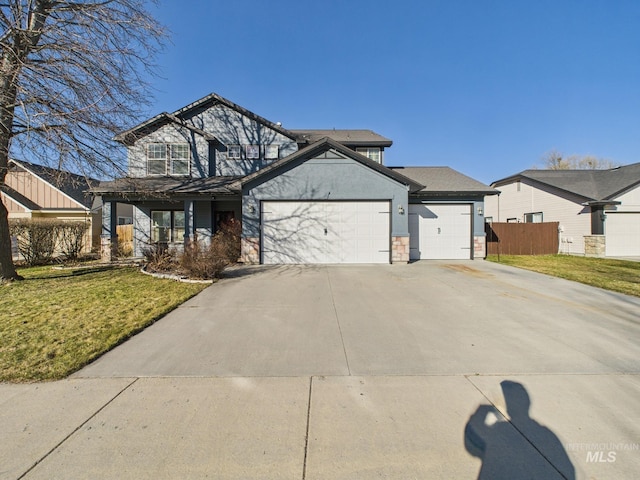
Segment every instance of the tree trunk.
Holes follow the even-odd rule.
[[[9,230],[8,219],[8,212],[3,202],[0,201],[0,283],[15,280],[20,280],[24,278],[17,274],[12,258],[11,238]]]

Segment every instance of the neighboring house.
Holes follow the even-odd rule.
[[[560,253],[600,256],[640,256],[640,162],[607,170],[527,170],[495,182],[491,185],[501,192],[499,197],[486,198],[486,219],[498,222],[560,222]]]
[[[423,258],[481,258],[485,257],[483,206],[484,195],[498,192],[447,168],[388,168],[383,165],[384,152],[393,142],[369,130],[287,130],[215,94],[211,94],[171,114],[163,113],[117,136],[116,140],[128,147],[129,177],[103,183],[93,191],[103,197],[103,254],[108,257],[116,242],[117,202],[133,205],[134,255],[140,257],[149,245],[160,243],[179,248],[193,240],[207,242],[220,223],[233,218],[242,222],[242,261],[249,263],[391,263]]]
[[[90,225],[85,243],[86,252],[90,251],[93,245],[99,245],[101,222],[100,212],[94,208],[94,197],[87,192],[89,188],[98,185],[98,181],[90,179],[67,172],[23,161],[9,160],[9,168],[4,184],[0,189],[0,197],[8,210],[10,219],[24,218],[53,219],[68,221],[81,221],[86,222]]]

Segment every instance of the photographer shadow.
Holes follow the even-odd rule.
[[[518,479],[558,479],[575,480],[575,469],[559,439],[550,429],[539,424],[529,416],[530,399],[526,389],[522,384],[510,381],[502,381],[501,385],[509,418],[507,420],[494,406],[482,405],[470,417],[465,427],[464,442],[466,450],[472,455],[482,460],[482,465],[477,480]]]

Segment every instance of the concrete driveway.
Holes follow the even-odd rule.
[[[408,265],[301,267],[252,267],[234,270],[232,277],[213,285],[151,327],[70,378],[52,384],[0,386],[0,430],[11,440],[0,445],[0,478],[289,478],[293,479],[456,478],[638,478],[640,462],[640,299],[483,261],[421,262]]]

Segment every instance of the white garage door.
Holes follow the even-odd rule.
[[[266,264],[292,263],[297,264],[320,263],[390,263],[390,211],[389,202],[310,202],[262,202],[262,261]]]
[[[640,256],[640,212],[606,212],[605,228],[606,238],[605,248],[607,256]]]
[[[422,204],[420,205],[409,205],[410,258],[414,260],[423,259],[471,259],[471,204]]]

